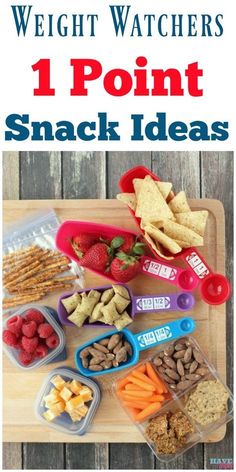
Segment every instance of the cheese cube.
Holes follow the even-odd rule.
[[[62,377],[58,375],[52,378],[51,383],[55,386],[57,390],[62,390],[62,389],[66,383],[62,378]]]
[[[93,396],[92,398],[92,392],[90,388],[86,386],[83,386],[80,391],[80,395],[81,395],[85,403],[86,402],[92,400]]]
[[[52,391],[47,395],[43,398],[44,400],[47,407],[51,408],[49,407],[51,406],[47,406],[48,405],[58,402],[60,400],[59,391],[55,389],[55,393],[54,391]]]
[[[83,417],[85,417],[88,411],[88,407],[85,405],[82,406],[77,408],[76,407],[76,411]]]
[[[78,395],[82,387],[81,383],[76,380],[73,380],[70,385],[70,390],[76,395]]]
[[[73,394],[72,394],[71,390],[70,390],[66,387],[64,387],[60,392],[60,397],[66,402],[71,398]]]
[[[72,419],[73,422],[80,421],[81,421],[82,417],[77,410],[72,410],[69,414],[71,419]]]
[[[54,413],[58,415],[60,415],[63,411],[64,413],[65,407],[65,402],[62,400],[58,402],[51,406],[50,410]]]
[[[74,397],[67,402],[66,405],[66,411],[71,411],[78,407],[79,406],[83,406],[84,404],[83,398],[79,395],[75,397]]]
[[[44,418],[48,421],[50,422],[51,421],[57,416],[59,416],[50,410],[47,410],[47,411],[43,413]]]

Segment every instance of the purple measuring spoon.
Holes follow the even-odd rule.
[[[136,314],[147,312],[182,311],[190,310],[195,305],[195,300],[192,294],[183,292],[179,292],[174,294],[165,294],[145,295],[135,296],[127,285],[121,284],[114,284],[117,285],[121,285],[125,287],[129,293],[131,302],[126,310],[131,317],[134,318]],[[60,320],[63,325],[72,326],[77,326],[68,319],[68,314],[62,302],[63,299],[71,296],[75,292],[63,294],[59,299],[57,311]],[[106,286],[94,287],[80,291],[77,293],[88,292],[92,290],[96,290],[102,293],[106,290],[112,288],[111,284]],[[110,327],[112,326],[99,322],[92,323],[84,323],[84,326],[91,327]]]

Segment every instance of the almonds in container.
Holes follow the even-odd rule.
[[[186,337],[177,340],[156,355],[153,359],[153,361],[160,375],[167,384],[169,388],[177,393],[181,393],[189,388],[209,373],[209,369],[202,354],[193,339]]]
[[[80,356],[83,367],[88,369],[91,371],[97,372],[117,367],[121,364],[127,361],[127,360],[132,354],[132,348],[129,342],[126,341],[123,337],[122,333],[118,333],[94,343],[84,349],[80,352]]]

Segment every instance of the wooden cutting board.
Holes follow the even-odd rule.
[[[36,395],[47,373],[60,364],[51,364],[31,372],[23,371],[14,367],[4,354],[3,369],[3,381],[4,385],[3,400],[3,421],[4,425],[3,434],[4,441],[11,442],[144,442],[143,437],[129,419],[112,394],[112,383],[115,378],[112,374],[99,377],[99,381],[102,391],[102,400],[90,430],[86,435],[81,437],[63,434],[40,424],[34,415],[34,403]],[[116,200],[99,200],[58,200],[4,201],[4,222],[8,223],[24,217],[42,208],[54,208],[61,222],[68,219],[86,220],[120,226],[126,229],[138,230],[127,208]],[[216,367],[224,381],[226,376],[226,344],[225,321],[225,304],[218,306],[209,306],[200,300],[196,291],[196,304],[191,314],[197,322],[197,328],[194,335],[202,348]],[[216,200],[204,199],[202,200],[190,200],[190,205],[194,210],[205,209],[209,211],[204,247],[199,250],[206,259],[212,270],[225,274],[225,235],[224,210],[222,204]],[[107,330],[103,328],[83,328],[79,330],[75,328],[65,328],[69,358],[62,365],[75,367],[73,354],[76,347],[95,336]],[[134,294],[163,293],[174,292],[175,288],[167,283],[143,276],[138,276],[130,285]],[[141,314],[135,317],[135,321],[130,328],[135,333],[179,317],[178,313],[166,313]],[[106,284],[106,279],[97,276],[86,270],[85,279],[85,287],[95,286]],[[221,440],[225,434],[225,427],[222,427],[209,437],[209,443]],[[43,304],[56,308],[59,294],[49,296],[43,300]],[[152,350],[142,352],[141,359],[156,351]]]

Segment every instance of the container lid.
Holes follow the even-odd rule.
[[[100,390],[96,382],[81,375],[75,370],[65,367],[61,367],[53,370],[48,374],[37,396],[34,409],[36,417],[45,425],[61,432],[76,435],[84,435],[87,431],[92,421],[100,402],[101,395]],[[74,422],[70,419],[69,415],[65,412],[55,418],[52,422],[48,422],[43,416],[43,414],[46,410],[43,399],[45,395],[47,395],[53,386],[51,380],[55,375],[59,375],[68,381],[71,380],[77,380],[81,383],[91,388],[93,392],[93,400],[87,403],[89,409],[87,415],[80,421]]]
[[[42,314],[49,324],[51,324],[59,338],[59,344],[56,348],[49,350],[48,354],[44,358],[40,359],[35,359],[30,365],[26,366],[22,365],[18,360],[18,355],[19,351],[14,348],[7,345],[3,342],[3,350],[14,365],[24,370],[32,370],[37,368],[52,361],[56,357],[64,350],[65,346],[65,335],[63,330],[51,314],[48,308],[35,304],[28,304],[18,310],[10,316],[4,315],[3,320],[3,329],[6,329],[6,324],[8,320],[17,315],[23,317],[26,311],[30,309],[34,309],[42,313]]]

